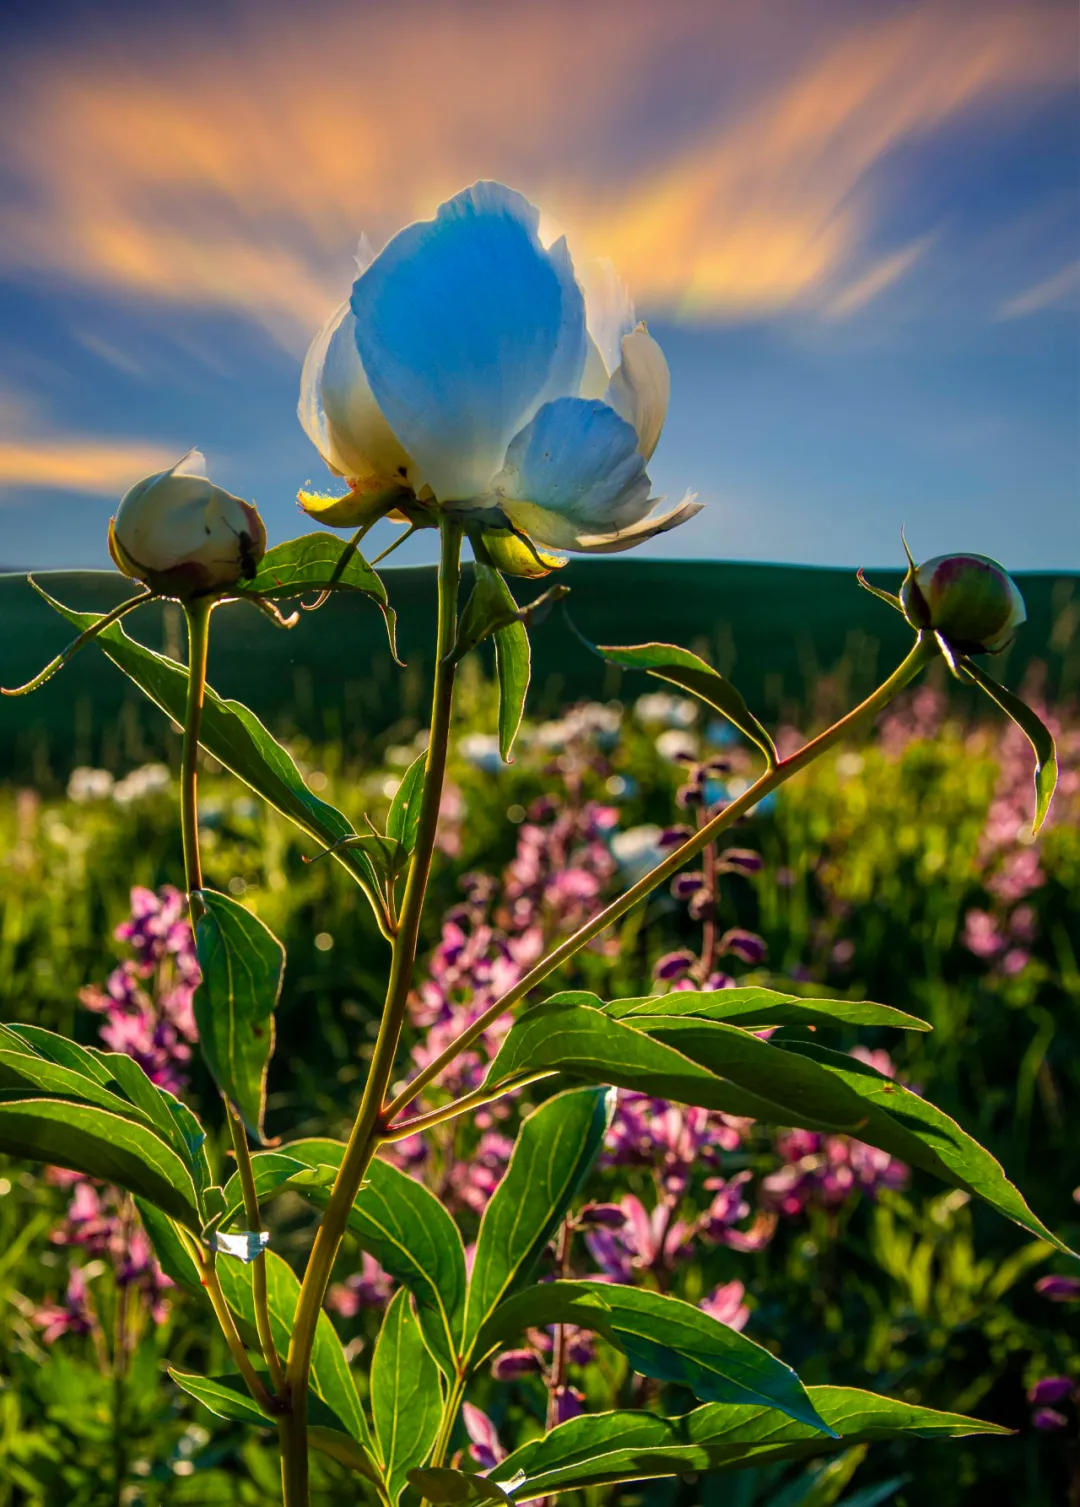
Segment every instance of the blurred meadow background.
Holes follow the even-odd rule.
[[[220,483],[259,502],[273,544],[304,531],[296,489],[330,482],[293,416],[302,351],[349,281],[357,236],[380,240],[474,178],[497,176],[539,199],[585,254],[611,257],[670,359],[674,397],[653,477],[673,500],[692,486],[709,506],[685,528],[620,561],[570,564],[572,623],[593,642],[672,639],[709,656],[784,740],[813,731],[864,694],[906,649],[908,630],[855,584],[857,564],[894,589],[902,523],[917,556],[978,549],[1016,571],[1030,620],[995,672],[1031,698],[1059,738],[1062,780],[1045,832],[1030,842],[1030,749],[939,673],[894,705],[869,735],[794,780],[732,833],[711,943],[689,892],[660,893],[560,980],[614,997],[672,983],[705,946],[738,982],[890,1003],[934,1028],[871,1042],[876,1061],[962,1121],[1066,1240],[1080,1239],[1080,575],[1080,212],[1076,12],[1070,3],[814,3],[457,3],[8,3],[3,14],[0,199],[0,681],[18,684],[67,641],[21,571],[79,609],[108,607],[126,592],[106,567],[106,525],[124,488],[199,443]],[[585,1193],[595,1205],[621,1200],[624,1222],[581,1229],[577,1269],[670,1286],[784,1355],[808,1382],[845,1382],[1008,1424],[1013,1437],[850,1451],[824,1466],[640,1487],[582,1498],[583,1507],[829,1507],[1077,1503],[1080,1477],[1076,1394],[1044,1383],[1080,1377],[1080,1291],[1062,1263],[1010,1225],[860,1145],[631,1105]],[[0,703],[0,1014],[165,1063],[223,1140],[214,1090],[188,1052],[191,961],[177,925],[179,736],[95,648],[30,702]],[[497,760],[494,686],[479,668],[464,679],[415,1016],[473,998],[636,876],[692,808],[694,779],[712,781],[710,800],[744,789],[750,754],[690,702],[600,663],[557,613],[537,630],[527,724],[513,766]],[[108,1190],[6,1162],[0,1169],[0,1507],[262,1503],[278,1490],[272,1449],[176,1391],[163,1361],[222,1368],[221,1342],[203,1311],[165,1286]],[[395,668],[371,603],[336,599],[287,636],[241,605],[218,614],[209,678],[220,694],[242,697],[290,747],[310,785],[353,819],[378,818],[423,742],[434,592],[429,539],[420,533],[385,573],[407,668]],[[289,965],[270,1083],[269,1131],[341,1135],[372,1043],[386,949],[345,875],[209,762],[201,786],[207,881],[249,904],[287,945]],[[518,1111],[507,1106],[458,1140],[402,1152],[472,1234],[505,1162]],[[477,1391],[493,1432],[469,1433],[477,1462],[517,1439],[543,1411],[541,1381],[525,1359]],[[340,1267],[331,1302],[354,1355],[372,1342],[386,1288],[354,1252]],[[570,1375],[595,1407],[649,1400],[612,1351],[580,1341]],[[311,1238],[305,1206],[285,1195],[271,1206],[274,1249],[298,1255]],[[136,637],[182,658],[182,618],[169,606],[140,617]],[[320,1462],[317,1500],[350,1501],[344,1475]]]

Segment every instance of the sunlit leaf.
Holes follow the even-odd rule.
[[[602,1006],[606,1014],[632,1024],[637,1016],[687,1016],[720,1021],[753,1030],[789,1025],[881,1027],[888,1027],[924,1032],[932,1029],[925,1021],[890,1007],[864,1001],[805,998],[759,987],[746,987],[712,991],[681,990],[662,995],[614,1000]],[[594,997],[574,995],[582,1003],[598,1003]]]
[[[293,599],[307,594],[334,591],[359,592],[371,598],[384,614],[391,650],[396,659],[395,614],[389,605],[384,583],[354,545],[330,533],[316,532],[276,546],[265,553],[255,577],[236,589],[236,596],[261,597],[272,600]]]
[[[720,713],[762,751],[771,768],[778,762],[778,756],[772,738],[747,706],[743,698],[733,685],[698,656],[677,646],[657,642],[630,646],[597,646],[597,651],[607,660],[624,668],[639,669],[688,691]]]
[[[1058,779],[1058,762],[1055,741],[1048,728],[1027,704],[989,676],[972,660],[964,658],[961,667],[971,678],[1006,714],[1020,728],[1031,744],[1036,757],[1035,781],[1036,803],[1033,832],[1037,834],[1048,812]]]
[[[407,1287],[400,1288],[386,1309],[376,1344],[370,1377],[371,1401],[374,1430],[391,1504],[396,1504],[407,1480],[409,1470],[425,1461],[438,1435],[443,1410],[438,1369],[424,1342]]]
[[[557,1281],[532,1285],[504,1301],[480,1329],[475,1354],[482,1356],[528,1328],[567,1323],[599,1333],[625,1352],[633,1369],[658,1380],[685,1385],[702,1401],[760,1403],[827,1432],[796,1373],[768,1350],[683,1300],[646,1289],[598,1281]]]
[[[285,950],[266,925],[231,897],[209,889],[198,891],[202,909],[195,926],[195,941],[202,978],[194,996],[193,1008],[202,1054],[219,1088],[237,1109],[249,1131],[262,1140],[266,1077],[275,1037],[273,1013],[280,995],[285,963]]]
[[[466,1350],[496,1306],[531,1277],[535,1263],[558,1227],[600,1149],[614,1110],[614,1095],[603,1089],[577,1089],[553,1097],[529,1114],[521,1124],[509,1166],[484,1211],[469,1286],[465,1331]]]
[[[427,755],[425,751],[409,766],[392,798],[387,816],[386,831],[387,838],[400,845],[405,854],[410,854],[414,849],[422,799]]]
[[[1007,1435],[1009,1430],[960,1415],[920,1407],[850,1388],[815,1385],[807,1390],[813,1406],[838,1437],[831,1440],[804,1423],[760,1406],[711,1404],[678,1418],[664,1418],[648,1412],[618,1412],[580,1416],[514,1451],[489,1474],[501,1482],[524,1472],[527,1481],[513,1493],[519,1504],[565,1491],[607,1486],[620,1482],[734,1469],[809,1456],[895,1438],[943,1439],[981,1435]]]
[[[499,707],[498,730],[500,754],[505,762],[511,762],[512,750],[522,721],[531,672],[531,652],[527,630],[523,623],[515,622],[494,632],[496,669],[499,691]]]

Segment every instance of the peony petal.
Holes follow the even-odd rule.
[[[628,287],[618,275],[611,261],[605,258],[597,258],[585,263],[579,270],[579,281],[584,295],[588,333],[594,343],[609,378],[617,369],[622,358],[622,340],[634,329],[637,322],[633,304]],[[602,390],[596,394],[586,393],[583,386],[582,396],[603,396]]]
[[[576,540],[583,534],[610,533],[635,522],[648,512],[650,486],[634,429],[603,402],[579,398],[563,398],[545,405],[510,445],[505,466],[493,485],[505,514],[536,542],[560,548],[576,548]]]
[[[581,553],[615,553],[624,551],[660,534],[667,532],[687,521],[702,510],[704,503],[698,500],[695,493],[689,493],[679,505],[665,514],[653,519],[647,518],[607,535],[581,536],[573,547]]]
[[[165,474],[176,476],[190,476],[208,480],[207,466],[204,454],[196,448],[192,448]]]
[[[642,323],[623,337],[621,345],[622,361],[613,376],[604,400],[633,426],[638,434],[639,448],[646,461],[650,460],[660,438],[670,399],[670,375],[668,365],[660,347]]]
[[[338,307],[313,340],[303,366],[298,414],[304,429],[332,471],[347,477],[356,489],[364,493],[404,486],[418,490],[423,480],[376,404],[356,347],[354,317],[347,302]]]
[[[441,501],[470,501],[485,494],[503,462],[509,441],[549,398],[578,391],[587,353],[584,306],[564,240],[545,250],[537,236],[538,211],[521,196],[499,184],[480,182],[441,206],[434,221],[415,223],[394,237],[354,285],[352,299],[358,350],[378,405]]]

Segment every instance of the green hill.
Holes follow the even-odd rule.
[[[695,647],[737,682],[744,695],[768,720],[805,713],[812,685],[848,699],[869,689],[873,678],[902,656],[911,636],[901,619],[858,587],[854,571],[722,562],[629,561],[573,561],[559,577],[573,589],[567,605],[578,630],[593,642],[620,643],[659,639]],[[379,612],[367,600],[337,597],[290,632],[275,629],[258,611],[239,604],[215,617],[210,674],[219,692],[245,700],[275,731],[343,741],[357,752],[404,718],[421,716],[434,612],[433,568],[390,568],[383,575],[399,618],[399,644],[406,671],[392,664]],[[82,761],[122,768],[166,751],[170,737],[161,718],[94,647],[32,697],[0,701],[0,775],[48,784]],[[1076,632],[1080,609],[1080,576],[1043,573],[1018,576],[1030,620],[999,665],[1006,680],[1016,686],[1039,660],[1051,695],[1073,692],[1080,681]],[[558,610],[533,633],[534,673],[531,705],[540,710],[574,698],[619,695],[623,677],[584,649]],[[70,630],[29,588],[23,575],[0,575],[0,684],[17,685],[30,677],[71,638]],[[126,595],[130,584],[112,572],[55,572],[40,576],[50,593],[79,608],[103,610]],[[133,631],[149,645],[177,655],[183,640],[179,609],[154,605],[133,620]],[[535,583],[518,583],[520,600],[538,594]],[[627,680],[625,695],[645,688],[644,676]]]

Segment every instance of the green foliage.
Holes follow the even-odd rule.
[[[236,591],[236,596],[269,599],[294,599],[306,594],[336,591],[359,592],[376,602],[385,619],[391,652],[396,656],[395,633],[395,614],[389,605],[384,584],[354,545],[326,532],[318,532],[275,546],[264,555],[256,575]]]
[[[618,1020],[633,1020],[639,1017],[691,1017],[734,1024],[746,1029],[774,1028],[787,1025],[820,1027],[841,1026],[887,1027],[924,1032],[932,1029],[925,1021],[890,1007],[863,1001],[806,998],[761,987],[735,988],[708,992],[682,990],[675,993],[609,1001],[604,1007],[605,1013]],[[581,1002],[593,1003],[592,998],[582,995]]]
[[[1058,762],[1055,741],[1049,730],[1031,707],[1001,684],[990,677],[975,663],[966,658],[961,661],[960,669],[985,692],[1021,730],[1032,746],[1036,757],[1035,780],[1036,806],[1032,829],[1033,835],[1037,835],[1047,815],[1058,780]]]
[[[285,964],[285,950],[266,925],[231,897],[206,888],[198,893],[202,911],[195,923],[195,939],[202,979],[194,998],[194,1012],[202,1054],[221,1091],[237,1109],[249,1131],[262,1140],[267,1071],[274,1047],[274,1012],[280,996]]]
[[[389,1501],[396,1504],[412,1470],[426,1458],[438,1434],[442,1413],[442,1400],[438,1370],[423,1340],[408,1288],[401,1287],[386,1309],[373,1357],[370,1380],[373,1423]]]
[[[514,622],[494,632],[496,674],[499,688],[498,734],[500,754],[504,761],[511,762],[514,745],[523,720],[525,700],[531,676],[531,648],[526,626],[521,622]]]
[[[697,655],[674,645],[658,643],[648,643],[634,646],[598,646],[598,652],[610,662],[624,668],[643,670],[657,678],[687,690],[725,717],[733,726],[760,749],[771,769],[779,759],[772,738],[748,707],[738,690],[727,680]]]
[[[480,1225],[468,1294],[464,1341],[467,1352],[499,1305],[530,1279],[537,1260],[557,1229],[594,1162],[610,1125],[615,1096],[603,1088],[570,1091],[551,1098],[523,1120],[508,1169],[486,1208]]]

